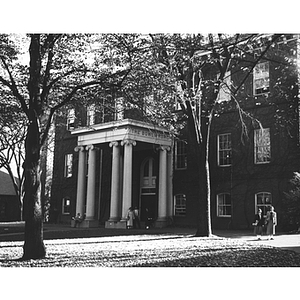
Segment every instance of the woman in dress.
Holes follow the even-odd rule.
[[[269,211],[267,213],[266,219],[267,227],[267,231],[268,239],[274,240],[273,239],[275,238],[273,238],[275,234],[275,227],[277,224],[277,215],[275,211],[273,206],[271,206]]]

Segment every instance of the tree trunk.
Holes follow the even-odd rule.
[[[199,187],[200,191],[199,192],[200,196],[199,203],[198,208],[199,206],[199,214],[196,235],[197,237],[204,236],[208,237],[212,235],[211,224],[210,207],[211,203],[210,199],[211,195],[210,190],[210,176],[209,169],[208,154],[206,151],[206,143],[203,139],[203,143],[199,147],[199,162],[198,166],[199,174]]]
[[[25,143],[25,160],[24,165],[25,177],[24,186],[25,184],[24,207],[25,233],[25,240],[23,248],[23,255],[22,259],[34,259],[45,258],[46,252],[43,240],[43,218],[41,200],[40,169],[40,154],[41,148],[40,144],[38,122],[34,116],[28,128],[28,131]]]

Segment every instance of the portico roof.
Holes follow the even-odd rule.
[[[91,144],[98,144],[110,142],[115,141],[121,141],[127,139],[149,143],[154,144],[158,144],[162,145],[171,146],[172,142],[172,138],[170,134],[167,129],[152,124],[130,119],[122,120],[98,124],[93,125],[88,127],[74,129],[70,134],[78,136],[78,146],[83,146]]]

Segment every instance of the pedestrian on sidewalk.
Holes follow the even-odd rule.
[[[263,231],[263,227],[265,223],[265,220],[263,215],[262,214],[262,210],[259,208],[257,212],[257,214],[255,214],[254,223],[252,224],[254,227],[254,233],[257,237],[258,240],[261,240],[261,238]]]
[[[138,207],[135,207],[134,210],[134,218],[133,222],[134,224],[134,228],[138,228],[140,229],[141,227],[139,215],[139,211]]]
[[[128,210],[127,215],[127,229],[129,229],[133,228],[134,220],[135,216],[134,218],[134,212],[131,206]]]
[[[270,206],[270,210],[267,213],[266,219],[267,227],[267,231],[268,239],[271,240],[275,239],[273,238],[275,234],[275,228],[277,224],[277,214],[274,210],[274,207],[272,206]]]

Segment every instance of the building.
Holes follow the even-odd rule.
[[[0,171],[0,221],[4,222],[11,221],[16,221],[20,220],[20,210],[17,196],[10,175],[2,171]]]
[[[141,220],[144,223],[148,217],[154,220],[153,225],[157,227],[168,226],[171,222],[181,226],[196,226],[199,182],[192,147],[188,140],[187,128],[183,129],[179,139],[174,140],[165,129],[145,122],[130,110],[120,115],[116,107],[114,114],[98,110],[92,105],[85,109],[84,107],[68,109],[66,117],[56,121],[64,126],[57,126],[52,189],[51,211],[52,221],[69,223],[78,212],[86,217],[80,226],[91,227],[103,225],[108,228],[126,228],[125,221],[129,207],[139,207]],[[213,119],[210,140],[211,206],[212,227],[216,229],[241,229],[250,227],[256,210],[261,207],[265,213],[269,205],[274,205],[278,213],[280,226],[281,201],[294,172],[300,170],[298,94],[298,39],[291,35],[281,40],[256,67],[244,83],[236,98],[245,113],[243,119],[233,103],[224,105],[231,97],[224,88],[220,91],[219,108],[226,107]],[[232,85],[239,85],[242,70],[240,66],[231,70],[227,77]],[[208,70],[207,76],[215,75],[212,70]],[[256,56],[256,51],[262,51],[256,48],[253,52],[253,60]],[[287,58],[291,59],[294,63],[286,63]]]

